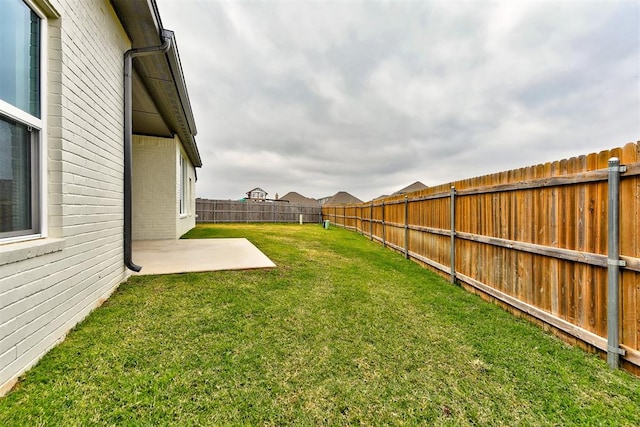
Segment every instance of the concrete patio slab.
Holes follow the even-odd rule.
[[[133,241],[133,262],[143,267],[137,275],[148,275],[229,270],[239,270],[277,267],[274,263],[255,246],[245,238],[217,238],[213,239],[152,240]]]

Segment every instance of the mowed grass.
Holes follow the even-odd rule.
[[[132,278],[23,378],[16,389],[0,401],[0,425],[300,425],[640,425],[640,380],[622,371],[611,371],[599,357],[570,347],[531,324],[450,284],[419,266],[353,232],[316,225],[216,225],[199,227],[187,235],[191,238],[247,237],[278,265],[276,269]]]

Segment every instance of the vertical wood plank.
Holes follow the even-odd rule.
[[[585,242],[584,247],[585,251],[592,253],[596,253],[596,240],[599,238],[597,230],[597,194],[598,190],[596,184],[590,183],[585,185],[584,210],[585,217],[584,222],[584,238]],[[595,302],[597,294],[597,279],[596,281],[597,273],[596,268],[589,266],[584,269],[586,276],[584,285],[585,311],[584,328],[595,333],[596,319],[596,306]],[[593,153],[586,157],[586,170],[597,170],[597,155]]]
[[[607,269],[599,269],[596,273],[596,297],[595,301],[596,317],[595,331],[598,335],[606,337],[607,332]],[[597,184],[598,193],[597,198],[597,226],[596,253],[607,255],[607,241],[608,237],[607,228],[607,207],[608,191],[607,182]],[[608,151],[601,151],[597,156],[597,169],[604,169],[608,167],[608,160],[610,156]]]
[[[625,178],[623,173],[620,186],[620,254],[632,257],[640,257],[640,249],[637,244],[640,232],[640,178],[636,177]],[[640,274],[629,271],[621,270],[620,293],[621,302],[620,307],[621,319],[620,342],[633,348],[638,348],[640,333],[640,319],[638,309],[638,289],[640,285]],[[640,146],[633,144],[627,144],[623,148],[620,158],[622,165],[639,162],[640,158],[638,153]]]

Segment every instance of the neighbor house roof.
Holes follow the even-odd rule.
[[[186,86],[175,37],[172,31],[163,28],[155,0],[111,0],[113,7],[131,42],[132,48],[141,48],[161,45],[166,37],[171,40],[170,48],[165,54],[136,57],[133,61],[134,75],[132,80],[133,106],[133,132],[139,134],[166,137],[178,135],[192,164],[197,167],[203,166],[195,138],[197,131]]]
[[[393,194],[393,195],[397,195],[409,193],[416,191],[422,190],[428,188],[428,186],[419,181],[417,181],[412,184],[401,189],[394,193]]]
[[[325,202],[325,205],[332,205],[353,204],[361,203],[363,201],[345,191],[340,191],[333,196]]]
[[[318,206],[319,204],[318,200],[312,198],[308,198],[296,192],[290,192],[279,198],[280,201],[288,201],[288,202],[302,205],[307,206]]]

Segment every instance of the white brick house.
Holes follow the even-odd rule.
[[[8,391],[19,375],[34,364],[78,322],[108,297],[135,267],[135,254],[131,254],[131,239],[177,238],[195,225],[195,168],[202,165],[194,137],[196,130],[173,33],[164,29],[154,0],[6,0],[0,1],[0,219],[0,396]],[[128,59],[133,65],[132,73],[126,73]]]

